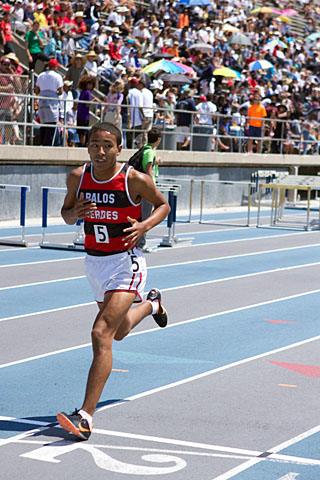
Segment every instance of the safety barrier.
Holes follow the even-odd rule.
[[[192,237],[188,238],[178,239],[175,235],[176,216],[177,204],[177,200],[178,194],[181,188],[181,185],[169,183],[165,183],[157,182],[156,185],[158,189],[162,192],[168,192],[168,202],[170,206],[171,210],[169,214],[167,219],[168,235],[163,237],[160,246],[169,247],[175,247],[178,243],[191,244],[193,239]]]
[[[26,208],[26,193],[30,191],[30,186],[16,185],[0,184],[0,190],[11,191],[20,191],[20,218],[21,236],[21,240],[6,240],[2,238],[0,240],[0,244],[3,245],[17,246],[26,247],[29,245],[25,240],[25,230]]]
[[[84,241],[83,220],[78,220],[76,224],[76,230],[74,239],[72,244],[46,242],[45,239],[47,227],[48,209],[48,200],[49,194],[61,194],[65,195],[67,192],[67,188],[42,187],[42,238],[40,244],[39,244],[41,248],[54,249],[65,250],[84,251]]]

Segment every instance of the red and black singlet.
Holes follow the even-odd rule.
[[[130,197],[128,190],[128,173],[130,167],[124,163],[115,176],[107,181],[101,182],[94,179],[93,172],[93,166],[90,164],[85,164],[78,191],[78,198],[82,191],[86,199],[97,204],[97,209],[84,219],[85,241],[85,250],[89,255],[100,256],[110,255],[120,253],[127,250],[122,239],[126,234],[122,231],[132,225],[127,219],[128,216],[141,222],[141,204],[135,204]]]

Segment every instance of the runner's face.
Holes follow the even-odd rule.
[[[122,145],[117,146],[116,136],[106,131],[101,131],[99,130],[94,132],[91,136],[88,146],[88,151],[91,160],[93,164],[94,168],[100,171],[108,170],[116,164],[117,157],[120,153],[122,149]]]

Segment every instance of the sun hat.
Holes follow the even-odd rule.
[[[73,57],[72,57],[70,61],[71,65],[74,65],[76,60],[79,59],[81,60],[83,66],[86,62],[86,58],[84,57],[80,54],[77,54]]]

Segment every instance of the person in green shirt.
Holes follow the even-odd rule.
[[[148,141],[144,146],[144,150],[142,160],[142,167],[143,173],[147,174],[152,178],[154,182],[158,176],[158,164],[161,163],[160,158],[156,158],[155,150],[159,146],[161,139],[162,133],[160,129],[156,127],[152,127],[147,135]],[[153,205],[143,199],[141,203],[142,215],[142,221],[149,217],[152,211]],[[138,241],[137,248],[141,249],[145,253],[150,253],[154,251],[154,250],[146,246],[146,234],[143,234]]]
[[[25,40],[25,47],[29,62],[29,69],[34,71],[37,60],[40,60],[44,62],[48,62],[51,58],[42,52],[42,48],[44,47],[43,35],[40,29],[40,25],[38,21],[34,21],[32,25],[32,29],[26,33]]]

